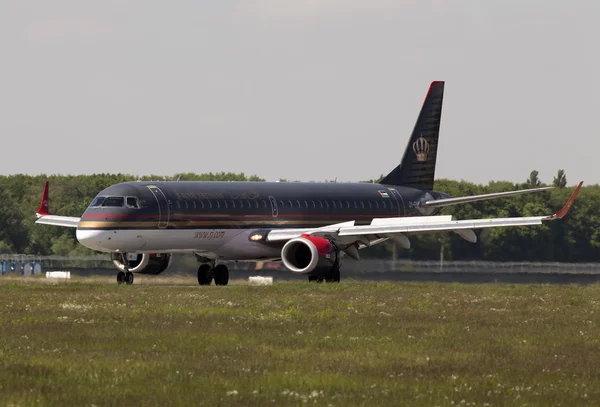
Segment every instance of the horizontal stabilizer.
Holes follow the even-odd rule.
[[[50,182],[46,181],[44,187],[43,193],[40,205],[36,213],[37,218],[36,223],[50,225],[65,227],[77,227],[80,220],[80,218],[76,217],[60,216],[54,215],[50,215],[49,206],[49,183]]]
[[[59,216],[51,215],[41,216],[35,223],[42,224],[58,226],[67,227],[77,227],[80,220],[80,218],[76,217]]]
[[[450,205],[466,203],[501,198],[523,194],[544,191],[555,187],[543,187],[541,188],[537,188],[521,190],[503,192],[486,194],[453,198],[449,198],[426,201],[422,206],[428,208],[448,206]]]

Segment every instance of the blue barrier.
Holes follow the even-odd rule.
[[[11,274],[13,273],[23,275],[42,275],[44,271],[44,262],[40,260],[41,261],[4,261],[6,260],[0,262],[1,275]]]
[[[43,274],[44,266],[43,261],[39,261],[34,263],[33,270],[32,274],[40,275]]]

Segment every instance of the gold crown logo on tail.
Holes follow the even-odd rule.
[[[429,151],[429,144],[426,140],[426,139],[421,135],[412,145],[414,153],[416,154],[417,160],[418,161],[422,162],[427,160],[427,156]]]

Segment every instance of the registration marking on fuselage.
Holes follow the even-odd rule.
[[[194,239],[210,240],[219,239],[223,238],[225,235],[225,231],[221,231],[217,230],[218,231],[201,231],[195,232],[194,237]]]

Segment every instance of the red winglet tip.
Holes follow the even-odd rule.
[[[555,219],[561,219],[565,216],[566,216],[570,209],[575,199],[576,198],[583,183],[583,181],[581,181],[577,186],[569,199],[562,209],[555,214],[555,215],[550,218]]]
[[[46,181],[44,187],[44,189],[42,199],[39,208],[37,212],[37,215],[42,216],[48,216],[49,214],[49,208],[48,204],[49,200],[49,196],[48,191],[49,183],[50,182]]]

